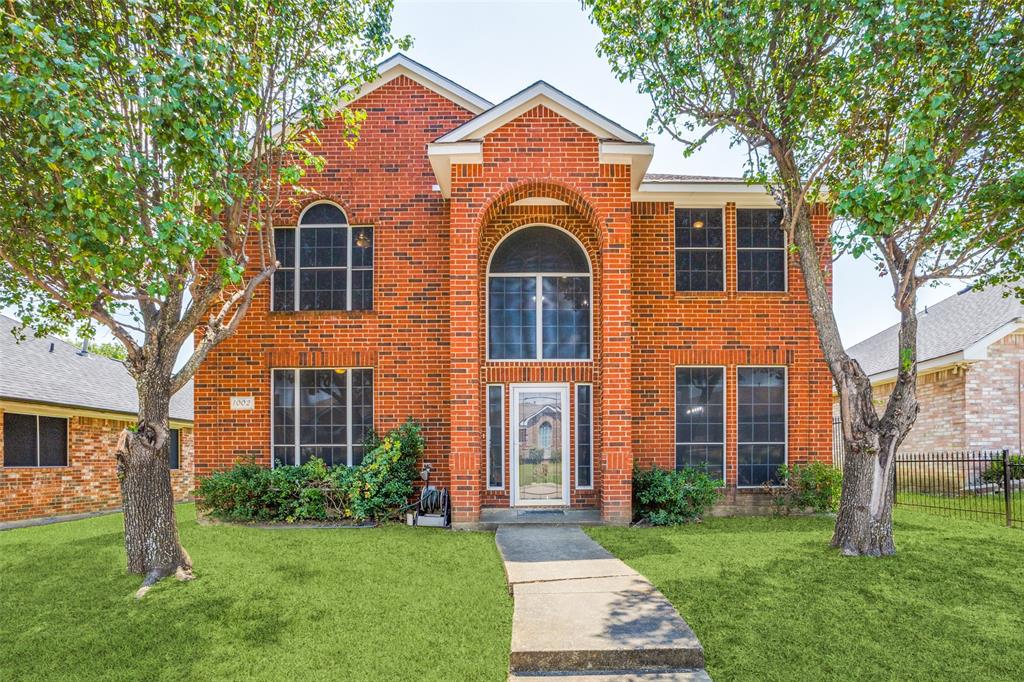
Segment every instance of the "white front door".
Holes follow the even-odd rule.
[[[510,430],[512,473],[512,490],[511,501],[513,506],[568,506],[569,458],[569,387],[565,384],[523,384],[511,386],[511,409]]]

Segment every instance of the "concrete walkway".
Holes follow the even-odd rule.
[[[544,680],[595,682],[610,680],[708,682],[701,643],[671,604],[648,580],[590,539],[578,526],[539,526],[519,525],[498,527],[496,539],[515,604],[510,662],[511,681]]]

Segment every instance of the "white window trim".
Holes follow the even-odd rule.
[[[678,408],[677,392],[678,388],[678,379],[677,370],[681,368],[686,369],[720,369],[722,373],[722,396],[723,420],[721,445],[722,449],[722,476],[723,486],[728,484],[727,460],[728,396],[728,368],[724,365],[674,365],[673,370],[673,420],[672,425],[674,446],[685,445],[716,445],[720,443],[698,443],[694,442],[686,443],[677,440]],[[676,453],[674,448],[672,455],[673,470],[676,470]]]
[[[272,229],[290,229],[295,231],[294,246],[294,266],[279,268],[279,271],[289,271],[294,273],[293,300],[291,308],[286,310],[274,310],[274,296],[273,275],[270,289],[271,293],[270,312],[310,312],[300,309],[300,273],[304,270],[337,270],[344,269],[346,273],[346,301],[344,309],[311,309],[315,311],[322,310],[326,311],[333,310],[339,312],[352,312],[352,274],[355,269],[362,271],[368,270],[375,274],[375,262],[369,267],[354,268],[352,264],[353,242],[353,231],[360,229],[373,229],[373,225],[353,225],[349,223],[347,214],[341,206],[329,201],[321,201],[309,205],[301,213],[297,224],[293,225],[276,226]],[[327,266],[315,266],[301,267],[299,263],[301,248],[301,235],[303,229],[331,229],[346,228],[346,266],[341,267]],[[302,217],[309,209],[321,205],[330,205],[340,210],[346,219],[346,223],[333,223],[301,226]],[[376,259],[376,234],[374,234],[374,262]],[[366,312],[373,309],[372,305],[370,309],[360,309],[355,312]],[[373,289],[376,285],[375,275],[373,281]]]
[[[292,461],[287,466],[299,466],[301,447],[344,447],[346,451],[346,466],[352,467],[353,446],[362,445],[352,441],[352,402],[351,371],[356,370],[368,370],[373,373],[373,367],[358,366],[341,368],[325,367],[274,367],[270,369],[270,456],[271,468],[276,468],[275,447],[292,447]],[[300,389],[299,373],[303,371],[318,371],[344,369],[346,374],[346,428],[347,442],[342,444],[334,443],[301,444],[300,430],[301,426],[299,393]],[[294,416],[294,444],[276,444],[274,440],[274,396],[275,390],[274,377],[275,371],[293,371],[293,395],[292,408]],[[377,402],[376,394],[377,386],[375,376],[373,382],[372,397],[373,413],[371,417],[371,425],[374,420]]]
[[[726,227],[726,216],[725,207],[721,207],[722,219],[722,247],[679,247],[676,241],[675,226],[675,211],[680,210],[714,210],[714,207],[686,206],[675,205],[673,209],[673,262],[672,266],[673,274],[673,289],[676,294],[697,295],[709,293],[721,293],[727,291],[727,270],[728,266],[726,254],[728,243],[728,239]],[[722,288],[714,290],[678,290],[678,272],[675,259],[679,251],[720,251],[722,255]]]
[[[493,490],[504,491],[506,479],[505,460],[506,456],[505,445],[506,428],[505,389],[504,384],[487,384],[485,405],[486,413],[485,427],[486,437],[486,454],[485,458],[487,490]],[[499,388],[501,411],[500,417],[501,441],[499,445],[501,452],[501,484],[497,486],[491,486],[491,460],[490,456],[492,443],[491,439],[490,404],[490,392],[492,388]]]
[[[502,363],[529,362],[558,363],[579,363],[592,362],[594,354],[594,285],[593,264],[585,247],[570,231],[556,225],[544,223],[531,223],[510,231],[491,249],[486,268],[486,283],[484,295],[485,319],[485,357],[487,362]],[[589,288],[589,331],[588,356],[584,358],[543,358],[543,311],[542,280],[546,277],[587,277]],[[520,358],[491,358],[490,353],[490,325],[489,285],[491,277],[520,278],[535,278],[535,356]],[[587,260],[589,271],[585,273],[575,272],[555,272],[491,273],[491,262],[500,245],[513,234],[529,227],[552,227],[570,236],[579,246]]]
[[[575,439],[573,444],[574,472],[574,483],[577,490],[594,490],[595,454],[594,431],[594,391],[593,384],[588,382],[575,383],[574,390],[574,410],[573,415]],[[590,387],[590,418],[589,422],[590,464],[590,485],[579,485],[579,474],[580,468],[578,454],[580,428],[579,419],[579,388],[585,386]]]
[[[784,389],[784,440],[782,444],[784,448],[784,466],[788,466],[789,434],[789,373],[787,365],[775,364],[745,364],[736,366],[736,384],[737,388],[736,399],[736,422],[737,488],[742,489],[761,489],[763,485],[748,485],[744,486],[738,485],[739,453],[739,445],[776,445],[780,443],[773,441],[741,442],[739,430],[739,411],[740,407],[739,390],[739,371],[744,368],[751,369],[766,369],[779,368],[783,369]]]
[[[8,465],[5,458],[4,464],[0,469],[6,468],[15,469],[30,469],[34,468],[51,469],[61,469],[71,467],[70,454],[70,430],[71,418],[57,415],[41,415],[36,413],[18,412],[7,410],[0,415],[0,419],[7,414],[17,414],[23,416],[32,417],[35,419],[36,441],[36,456],[34,465]],[[41,448],[40,425],[40,417],[56,418],[63,419],[65,423],[65,439],[64,464],[51,465],[45,465],[41,464]]]
[[[788,258],[789,246],[789,241],[788,234],[783,230],[783,238],[784,242],[781,247],[738,247],[738,210],[777,210],[781,211],[781,209],[774,209],[750,207],[737,207],[737,225],[736,229],[737,233],[736,242],[737,264],[737,269],[736,292],[743,294],[783,294],[789,292],[789,262]],[[771,251],[774,250],[780,250],[783,254],[783,272],[784,288],[781,290],[746,290],[740,289],[739,280],[739,274],[738,255],[740,251]]]

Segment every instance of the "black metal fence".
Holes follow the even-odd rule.
[[[996,451],[935,452],[929,453],[898,453],[895,465],[895,504],[900,507],[914,508],[937,514],[997,522],[1012,527],[1024,529],[1024,458],[1008,450]]]

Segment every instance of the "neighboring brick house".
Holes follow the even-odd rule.
[[[69,515],[120,508],[121,503],[114,451],[119,434],[127,424],[134,423],[137,405],[134,382],[121,362],[94,354],[54,337],[34,337],[31,330],[25,330],[26,338],[20,342],[12,332],[18,325],[15,321],[0,315],[0,523],[47,516]],[[172,482],[177,500],[190,497],[193,487],[192,391],[190,384],[176,394],[171,403],[172,442],[169,454]]]
[[[1009,449],[1020,452],[1022,436],[1022,400],[1024,396],[1024,304],[1013,295],[1009,287],[994,287],[978,291],[968,288],[919,313],[918,350],[918,397],[920,411],[914,426],[901,447],[902,452]],[[894,326],[847,349],[872,379],[876,404],[881,409],[894,383],[898,353],[898,326]]]
[[[337,121],[318,132],[327,167],[304,178],[305,192],[274,207],[280,271],[258,293],[238,332],[212,352],[195,378],[197,476],[246,460],[295,463],[316,455],[334,464],[359,462],[366,429],[386,430],[413,416],[423,425],[433,482],[450,488],[455,523],[475,524],[487,510],[536,505],[599,510],[607,523],[630,520],[632,467],[703,465],[724,476],[730,497],[739,489],[756,491],[783,463],[831,459],[830,378],[819,348],[798,265],[787,250],[776,205],[764,189],[737,178],[645,175],[654,146],[542,81],[495,105],[400,54],[380,65],[378,80],[362,89],[352,105],[367,112],[358,144],[349,149]],[[830,270],[828,211],[816,205],[813,220],[826,270]],[[532,457],[545,465],[543,492],[535,485]],[[526,421],[543,408],[548,428],[527,428]]]

